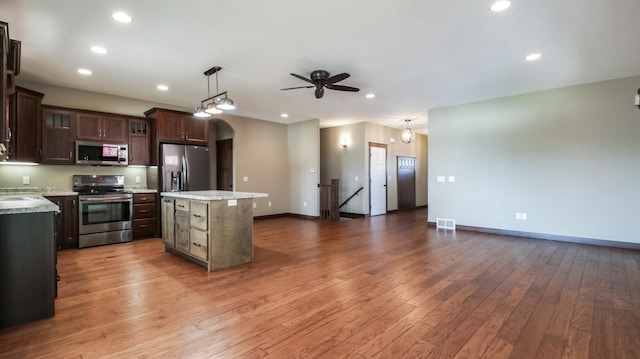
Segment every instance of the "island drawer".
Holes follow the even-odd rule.
[[[208,259],[208,233],[195,229],[191,229],[190,232],[190,249],[189,247],[190,254],[205,261],[209,260]]]
[[[189,200],[181,199],[176,199],[175,202],[175,210],[178,211],[184,211],[188,212],[189,210]]]
[[[191,201],[190,206],[191,206],[190,215],[191,213],[190,222],[191,227],[206,231],[208,230],[208,202],[203,202]]]

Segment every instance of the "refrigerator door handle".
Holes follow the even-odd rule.
[[[182,167],[183,171],[180,173],[182,173],[182,177],[181,190],[188,190],[188,186],[187,182],[188,176],[188,170],[187,163],[185,155],[181,156],[182,163]]]

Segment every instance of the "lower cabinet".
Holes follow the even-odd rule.
[[[175,200],[170,198],[163,198],[161,211],[162,215],[162,229],[161,227],[163,241],[166,249],[167,248],[171,249],[175,248],[175,223],[174,219],[175,211]]]
[[[207,261],[208,257],[207,251],[209,239],[207,230],[209,217],[208,212],[208,203],[206,202],[184,200],[182,199],[175,199],[175,249],[201,260]]]
[[[156,193],[149,193],[139,194],[133,194],[133,221],[132,226],[134,239],[155,237],[157,224],[156,217]]]
[[[56,216],[56,222],[55,235],[58,250],[63,249],[78,248],[78,197],[74,195],[75,196],[45,196],[48,200],[54,203],[59,207],[60,211]]]

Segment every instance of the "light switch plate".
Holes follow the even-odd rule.
[[[237,206],[237,200],[235,199],[232,199],[228,200],[228,206]]]
[[[437,176],[437,182],[445,182],[445,176]]]
[[[248,176],[243,176],[243,182],[248,182]]]
[[[23,182],[22,180],[23,185],[29,185],[30,183],[30,177],[28,176],[23,176]]]

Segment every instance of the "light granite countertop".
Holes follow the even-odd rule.
[[[9,194],[11,195],[2,194],[0,197],[0,215],[28,213],[45,212],[59,212],[59,207],[42,196],[37,195]]]
[[[79,193],[75,192],[70,188],[44,187],[17,187],[15,188],[0,188],[0,195],[23,195],[46,196],[74,196]]]
[[[125,191],[134,194],[155,193],[157,193],[157,190],[153,189],[141,188],[125,187]]]
[[[210,201],[215,200],[227,200],[240,199],[253,198],[268,197],[268,193],[239,192],[229,191],[207,190],[203,191],[189,191],[167,192],[162,192],[160,196],[185,199],[200,200]]]

